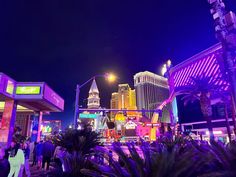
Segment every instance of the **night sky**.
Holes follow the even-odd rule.
[[[144,1],[130,0],[72,0],[60,1],[56,0],[22,1],[17,0],[13,1],[1,1],[0,6],[0,62],[0,72],[4,72],[13,78],[18,81],[45,81],[60,95],[65,99],[65,113],[51,114],[50,118],[55,119],[62,119],[65,126],[72,121],[74,105],[76,83],[82,83],[94,75],[103,73],[109,71],[116,73],[119,77],[118,83],[129,83],[133,88],[133,75],[138,72],[148,70],[156,73],[160,73],[160,67],[167,59],[171,58],[174,65],[203,50],[217,42],[214,35],[213,22],[209,9],[208,0],[148,0]],[[101,94],[102,102],[102,106],[109,106],[110,93],[117,90],[117,82],[115,85],[107,84],[102,78],[97,81]],[[236,0],[225,0],[227,7],[236,12]],[[83,100],[87,97],[88,87],[84,87],[81,91],[80,104],[86,104]]]

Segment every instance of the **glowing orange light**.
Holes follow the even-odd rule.
[[[110,82],[112,82],[116,81],[116,77],[117,78],[114,74],[110,73],[108,73],[105,75],[106,79]]]

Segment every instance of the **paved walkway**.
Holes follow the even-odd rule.
[[[39,169],[35,166],[31,167],[30,166],[31,177],[39,177],[43,176],[41,177],[46,177],[46,173],[49,171],[44,171],[41,169]],[[24,177],[26,177],[25,173],[23,176]]]

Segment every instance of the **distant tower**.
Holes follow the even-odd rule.
[[[95,79],[94,79],[90,88],[89,93],[88,101],[87,105],[88,109],[96,109],[100,108],[100,100],[99,93]]]

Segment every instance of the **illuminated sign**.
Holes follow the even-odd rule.
[[[154,127],[158,127],[160,125],[157,123],[146,123],[146,126],[151,127],[151,126]]]
[[[117,121],[124,122],[126,121],[126,117],[121,113],[117,113],[115,117],[116,122]]]
[[[16,91],[16,95],[33,95],[40,94],[40,86],[17,86]]]
[[[48,126],[41,126],[42,133],[51,133],[52,131],[52,127]]]
[[[12,95],[14,90],[14,83],[12,81],[8,80],[6,90],[6,92]]]
[[[133,123],[135,122],[130,121],[128,122],[123,126],[127,129],[135,129],[137,125],[138,124]]]
[[[79,118],[85,118],[94,119],[98,118],[98,115],[96,114],[85,114],[81,113],[80,115],[79,113]]]

